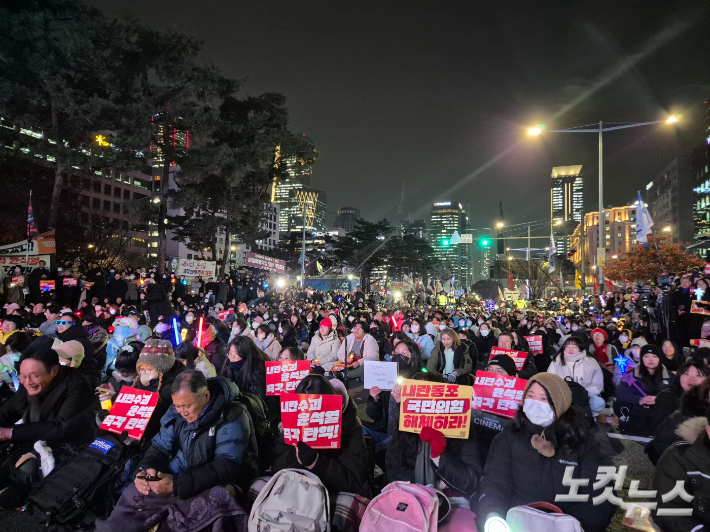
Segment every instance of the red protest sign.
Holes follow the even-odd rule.
[[[405,380],[402,384],[401,390],[400,419],[399,427],[401,431],[420,433],[423,427],[428,426],[440,431],[447,437],[464,439],[468,438],[470,429],[472,388],[467,386],[448,384],[432,384],[414,380]]]
[[[225,311],[220,311],[218,312],[218,316],[219,320],[223,321],[226,320],[227,316],[234,313],[234,309],[229,309]]]
[[[689,343],[691,347],[710,347],[710,339],[691,339]]]
[[[77,279],[75,278],[64,278],[63,281],[63,286],[77,287]]]
[[[527,336],[523,337],[528,341],[532,354],[542,354],[543,352],[542,336],[537,335],[535,336]]]
[[[127,431],[130,438],[140,440],[145,432],[148,422],[158,402],[158,394],[153,392],[139,390],[132,387],[124,386],[114,402],[109,414],[103,421],[100,428],[118,434]]]
[[[24,283],[24,276],[20,275],[21,276],[13,276],[12,279],[12,284],[19,285],[23,285]]]
[[[286,444],[295,445],[300,441],[307,443],[312,449],[335,449],[340,448],[342,421],[342,413],[343,397],[338,395],[297,394],[283,393],[280,399],[284,439]]]
[[[272,361],[266,362],[266,395],[281,395],[284,393],[294,393],[298,385],[310,372],[310,361],[306,360],[299,360],[297,361]]]
[[[497,355],[506,355],[511,357],[515,362],[517,371],[521,371],[525,364],[528,354],[527,352],[515,351],[497,347],[492,347],[491,352],[490,359]]]
[[[484,371],[477,371],[473,389],[472,408],[505,417],[513,418],[523,398],[523,392],[527,384],[527,380],[517,378]]]
[[[55,281],[53,280],[40,280],[39,285],[41,291],[51,291],[55,290]]]

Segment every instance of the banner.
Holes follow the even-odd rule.
[[[76,287],[77,285],[78,280],[76,278],[70,277],[67,277],[63,278],[63,286]]]
[[[129,437],[139,441],[142,437],[152,414],[158,402],[158,393],[139,390],[133,387],[123,386],[114,402],[109,414],[103,421],[100,428],[118,434],[127,431]]]
[[[691,339],[689,343],[691,347],[710,347],[710,339]]]
[[[44,260],[49,267],[50,261],[50,255],[38,255],[26,257],[23,255],[0,255],[0,268],[2,268],[6,275],[10,275],[14,273],[15,267],[19,266],[24,274],[29,274],[34,268],[38,266],[40,261]]]
[[[286,393],[281,395],[280,402],[284,441],[288,445],[296,445],[300,440],[307,444],[314,449],[335,449],[340,448],[342,421],[342,414],[343,396],[337,395],[298,394]]]
[[[472,396],[472,408],[478,410],[505,417],[513,418],[523,398],[523,392],[527,384],[527,380],[517,378],[484,371],[477,371]]]
[[[13,276],[11,280],[12,284],[15,285],[20,285],[20,286],[24,285],[25,276],[21,275],[17,276]]]
[[[528,342],[530,349],[533,354],[540,354],[544,353],[542,341],[542,336],[536,336],[526,336],[524,337]]]
[[[285,261],[262,255],[252,252],[247,252],[245,258],[245,266],[271,271],[276,273],[285,274],[286,272],[286,263]]]
[[[26,240],[2,246],[0,246],[0,256],[9,255],[28,255],[31,257],[43,254],[52,254],[56,253],[55,230],[40,234],[29,243],[29,253],[28,250],[28,244]],[[47,259],[47,264],[50,264]]]
[[[408,432],[419,433],[423,427],[429,426],[443,433],[446,437],[464,439],[468,439],[470,428],[472,387],[452,384],[432,384],[425,381],[409,380],[403,380],[401,391],[400,415],[399,430]]]
[[[190,279],[201,276],[205,282],[210,277],[215,277],[216,269],[216,262],[212,261],[178,259],[175,274],[178,278],[184,275],[186,279]]]
[[[310,361],[306,360],[299,360],[297,361],[272,361],[266,362],[266,395],[277,396],[286,393],[294,393],[298,385],[310,372]]]
[[[527,359],[529,353],[525,352],[510,350],[497,347],[492,347],[491,352],[490,359],[497,355],[506,355],[512,358],[516,364],[516,368],[518,372],[523,369]]]
[[[695,314],[710,315],[710,303],[702,301],[692,301],[690,313]]]
[[[46,292],[47,291],[54,291],[56,288],[56,284],[54,280],[41,280],[40,279],[39,284],[40,291]]]
[[[219,320],[223,321],[226,320],[227,316],[234,313],[234,309],[230,309],[232,308],[229,309],[225,311],[220,311],[218,312],[218,316]]]

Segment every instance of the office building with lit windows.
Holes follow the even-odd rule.
[[[557,252],[565,254],[571,249],[569,243],[571,235],[576,227],[582,220],[584,208],[584,199],[582,169],[582,165],[556,167],[552,168],[551,201],[551,224]]]
[[[451,237],[456,230],[460,235],[465,234],[468,228],[468,216],[460,203],[447,201],[433,203],[431,212],[430,229],[430,236],[429,240],[435,255],[456,278],[456,285],[467,287],[471,284],[470,269],[469,244],[451,244]]]
[[[694,233],[694,241],[710,239],[710,100],[704,102],[702,112],[704,119],[704,128],[702,141],[692,152],[690,166],[692,190]]]
[[[312,172],[312,164],[294,156],[277,159],[275,166],[278,171],[279,177],[275,180],[272,193],[272,202],[279,204],[280,208],[279,230],[285,232],[290,231],[297,227],[302,227],[302,223],[296,220],[302,212],[297,199],[297,192],[310,188]],[[325,229],[325,220],[321,228]]]
[[[690,157],[679,155],[672,160],[653,180],[646,185],[645,201],[648,205],[649,213],[654,223],[654,228],[670,238],[673,243],[684,242],[690,244],[693,240],[693,218],[689,215],[693,210],[693,198]]]
[[[348,232],[354,231],[355,226],[355,221],[360,218],[360,210],[353,207],[343,207],[338,210],[334,225],[336,228],[340,228]]]

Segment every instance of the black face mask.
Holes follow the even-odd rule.
[[[410,359],[403,355],[395,353],[391,356],[391,361],[398,364],[398,374],[402,375],[406,374],[409,370],[410,366]]]

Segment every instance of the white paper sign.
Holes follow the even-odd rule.
[[[398,364],[395,362],[383,362],[364,360],[364,388],[369,389],[376,386],[383,390],[393,390],[398,374]]]

